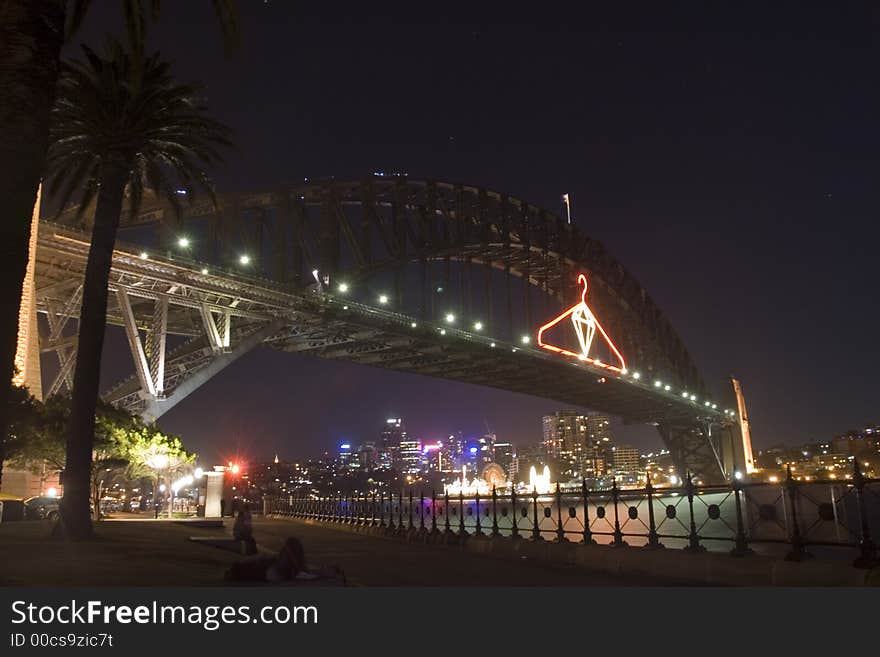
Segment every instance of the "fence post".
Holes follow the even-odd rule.
[[[475,536],[483,536],[481,525],[480,510],[480,496],[478,490],[475,495],[475,515],[476,517]]]
[[[491,534],[494,538],[500,535],[500,533],[497,521],[497,496],[496,487],[493,483],[492,494],[492,514],[493,518]]]
[[[686,476],[686,491],[688,499],[689,517],[690,515],[689,544],[684,550],[696,552],[705,551],[705,548],[699,544],[699,537],[696,528],[694,513],[693,508],[694,488],[692,475],[689,471]]]
[[[589,492],[585,476],[582,480],[582,500],[584,511],[583,538],[583,543],[586,545],[594,544],[596,542],[592,538],[589,516]]]
[[[438,531],[436,521],[436,504],[437,502],[435,489],[432,489],[431,500],[431,533],[435,535]]]
[[[543,540],[539,527],[539,523],[537,507],[538,503],[538,496],[536,487],[533,487],[533,522],[532,539],[536,541]]]
[[[519,534],[516,503],[517,499],[515,484],[511,489],[511,515],[512,519],[511,536],[512,539],[518,539],[520,538]]]
[[[444,493],[445,518],[444,523],[444,532],[448,535],[450,532],[450,522],[449,513],[450,509],[449,504],[449,495],[448,490],[445,490]]]
[[[791,519],[792,523],[790,541],[792,548],[790,552],[785,556],[785,561],[801,561],[811,558],[813,555],[806,551],[803,538],[800,531],[797,513],[797,495],[798,497],[797,485],[792,475],[790,464],[787,467],[787,474],[785,486],[791,508]]]
[[[648,547],[654,549],[663,547],[659,540],[656,528],[655,517],[653,505],[653,486],[651,482],[651,476],[650,471],[646,471],[646,493],[648,505],[649,517],[649,526]]]
[[[557,528],[556,532],[557,536],[557,542],[567,542],[568,540],[565,535],[564,526],[563,526],[561,506],[562,502],[561,491],[559,482],[557,482],[556,487],[557,520]]]
[[[420,532],[424,533],[426,529],[424,519],[424,492],[420,488],[420,506],[419,510],[420,522]]]
[[[379,522],[379,527],[385,528],[385,518],[384,514],[385,506],[384,494],[384,490],[380,490],[379,511],[380,515]]]
[[[412,487],[410,487],[408,497],[408,514],[409,522],[408,529],[411,530],[414,528],[413,515],[413,494]]]
[[[614,546],[621,547],[626,545],[624,540],[619,521],[618,500],[619,502],[619,490],[616,484],[616,476],[612,481],[612,499],[614,506],[614,531],[613,536]]]
[[[858,568],[874,568],[878,563],[876,546],[871,537],[869,528],[866,505],[864,497],[864,487],[866,483],[859,466],[858,459],[854,457],[854,469],[853,478],[859,515],[860,533],[859,545],[860,555],[852,564]]]
[[[459,498],[459,533],[462,537],[466,536],[465,524],[464,519],[464,500],[463,491],[460,491]]]
[[[732,484],[733,491],[735,498],[736,521],[737,525],[735,541],[735,546],[730,552],[730,556],[741,557],[753,554],[753,551],[749,548],[745,531],[742,509],[742,503],[741,499],[742,491],[742,485],[738,479],[734,477]]]

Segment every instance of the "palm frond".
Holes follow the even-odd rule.
[[[156,53],[147,56],[127,50],[118,41],[108,40],[102,55],[84,46],[82,59],[64,62],[51,122],[47,191],[65,206],[79,194],[81,213],[99,191],[102,168],[110,162],[124,162],[129,171],[128,190],[129,211],[137,214],[147,189],[168,200],[178,219],[181,215],[181,198],[175,191],[181,187],[194,192],[185,199],[192,203],[196,192],[205,193],[216,204],[213,186],[206,170],[221,163],[223,151],[232,147],[231,129],[207,115],[200,84],[178,84],[172,77],[171,66]],[[139,2],[131,0],[131,11],[139,10]]]

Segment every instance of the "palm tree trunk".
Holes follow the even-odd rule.
[[[0,384],[0,435],[5,435],[8,421],[7,410],[9,387],[6,383],[12,379],[19,314],[10,311],[19,307],[27,260],[31,218],[48,145],[49,114],[54,98],[64,32],[66,0],[4,0],[0,5],[0,129],[0,209],[0,307],[6,309],[0,318]]]
[[[67,437],[66,464],[61,512],[61,527],[68,537],[76,539],[88,538],[92,531],[89,509],[91,469],[96,408],[99,391],[100,368],[105,328],[109,277],[113,249],[119,224],[129,167],[123,162],[109,162],[103,165],[83,289],[83,297],[78,336],[78,349]]]

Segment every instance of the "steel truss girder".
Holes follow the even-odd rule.
[[[725,473],[719,447],[713,442],[712,427],[705,422],[697,422],[691,419],[691,422],[661,422],[656,425],[664,443],[669,450],[676,468],[682,477],[689,472],[694,478],[708,484],[715,484],[729,482],[731,473]]]
[[[273,191],[220,196],[217,209],[202,200],[183,210],[186,217],[215,215],[223,230],[216,230],[216,239],[235,233],[276,241],[272,249],[285,242],[284,226],[274,231],[264,218],[274,209],[292,223],[293,244],[280,268],[289,273],[292,280],[304,280],[302,267],[337,274],[340,248],[343,244],[352,255],[355,270],[344,273],[350,280],[376,271],[400,269],[402,263],[447,258],[469,259],[502,269],[509,265],[511,273],[561,299],[573,294],[572,274],[577,270],[587,271],[608,329],[625,326],[627,335],[620,338],[625,352],[637,353],[646,370],[702,396],[706,388],[680,338],[646,290],[599,242],[588,237],[556,215],[520,199],[483,187],[395,176],[376,176],[354,181],[320,180]],[[171,210],[160,202],[147,199],[139,216],[123,218],[124,226],[158,222]],[[62,221],[74,218],[73,210],[62,215]],[[353,219],[352,212],[360,212],[360,221]]]

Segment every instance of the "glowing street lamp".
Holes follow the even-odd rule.
[[[338,288],[339,292],[344,294],[345,293],[349,290],[349,288],[348,284],[343,282],[339,284]]]
[[[208,275],[209,271],[208,268],[202,268],[201,270],[201,274],[204,275]]]
[[[478,321],[474,323],[474,330],[479,331],[481,331],[483,327],[483,323]]]
[[[185,236],[181,236],[178,240],[177,243],[179,247],[184,249],[188,248],[191,244],[189,238]]]
[[[148,259],[149,256],[147,252],[145,251],[144,251],[139,254],[140,259],[144,260]]]
[[[239,263],[246,266],[250,264],[251,260],[250,256],[246,254],[242,254],[239,259]]]
[[[530,342],[530,337],[526,335],[525,335],[521,337],[521,340],[522,344],[529,344]]]
[[[452,313],[447,313],[445,317],[446,322],[449,323],[454,323],[456,318],[454,314]]]
[[[387,304],[389,300],[389,297],[385,294],[381,294],[378,299],[379,303],[383,305]]]

